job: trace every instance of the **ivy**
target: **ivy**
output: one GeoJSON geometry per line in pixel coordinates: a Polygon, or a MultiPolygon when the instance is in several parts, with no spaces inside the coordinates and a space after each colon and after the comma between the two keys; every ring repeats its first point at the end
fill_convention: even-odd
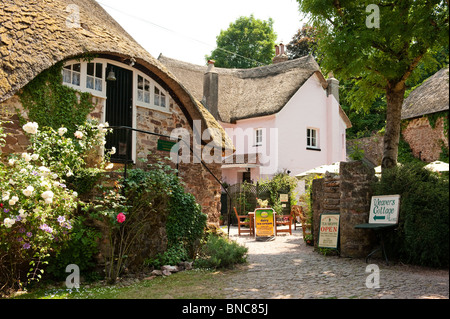
{"type": "MultiPolygon", "coordinates": [[[[88,115],[94,108],[91,93],[84,93],[69,87],[62,83],[62,70],[64,63],[61,61],[50,68],[42,72],[26,85],[19,94],[20,101],[23,107],[27,112],[29,121],[37,122],[41,127],[46,126],[56,129],[63,127],[67,128],[69,135],[73,135],[76,130],[77,125],[81,125],[85,122],[88,115]]],[[[21,122],[25,122],[25,118],[21,118],[21,122]]]]}

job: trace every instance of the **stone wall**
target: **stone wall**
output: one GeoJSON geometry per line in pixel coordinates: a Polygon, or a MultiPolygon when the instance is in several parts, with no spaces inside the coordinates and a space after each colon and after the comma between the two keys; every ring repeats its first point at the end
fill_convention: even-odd
{"type": "Polygon", "coordinates": [[[6,145],[1,148],[1,153],[7,154],[14,153],[21,153],[26,151],[29,145],[29,141],[21,127],[19,120],[19,116],[16,111],[16,108],[21,109],[21,104],[18,97],[16,95],[9,99],[4,102],[0,103],[0,120],[9,122],[4,124],[3,123],[4,131],[7,135],[6,139],[6,145]]]}
{"type": "Polygon", "coordinates": [[[315,248],[318,248],[318,238],[320,223],[320,214],[325,213],[340,213],[340,185],[341,181],[338,175],[332,174],[327,173],[323,179],[317,179],[313,181],[314,186],[313,186],[315,197],[313,201],[313,227],[314,239],[315,237],[314,244],[315,248]]]}
{"type": "Polygon", "coordinates": [[[372,250],[374,243],[374,237],[371,231],[360,229],[355,229],[354,226],[368,222],[372,192],[371,185],[375,176],[374,169],[368,167],[360,161],[354,161],[352,162],[342,162],[340,165],[340,176],[341,180],[340,191],[340,251],[342,257],[365,257],[372,250]]]}
{"type": "Polygon", "coordinates": [[[323,178],[314,180],[312,185],[313,231],[315,248],[318,248],[318,238],[319,232],[320,214],[325,213],[340,213],[339,248],[341,257],[364,257],[370,252],[373,247],[375,238],[371,232],[366,230],[355,229],[354,226],[358,224],[367,223],[368,221],[372,192],[370,186],[375,176],[373,168],[368,167],[360,161],[354,161],[350,162],[341,162],[339,175],[327,174],[323,178]]]}
{"type": "Polygon", "coordinates": [[[414,156],[426,162],[431,162],[439,159],[442,149],[441,151],[442,142],[448,149],[448,137],[445,136],[444,131],[444,123],[443,118],[437,119],[434,130],[431,126],[427,117],[423,117],[410,120],[407,126],[403,129],[402,134],[405,141],[409,144],[414,156]]]}

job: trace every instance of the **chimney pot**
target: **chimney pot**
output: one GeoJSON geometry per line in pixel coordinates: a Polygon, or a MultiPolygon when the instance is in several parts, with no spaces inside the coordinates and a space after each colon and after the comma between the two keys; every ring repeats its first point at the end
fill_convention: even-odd
{"type": "Polygon", "coordinates": [[[275,45],[276,52],[275,56],[281,55],[280,54],[280,49],[278,45],[275,45]]]}

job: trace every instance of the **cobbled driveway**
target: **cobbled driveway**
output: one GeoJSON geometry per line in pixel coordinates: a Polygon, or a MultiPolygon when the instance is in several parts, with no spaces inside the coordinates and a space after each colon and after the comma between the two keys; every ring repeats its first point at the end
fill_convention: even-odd
{"type": "Polygon", "coordinates": [[[293,230],[293,234],[277,236],[274,240],[263,242],[247,236],[237,236],[237,228],[230,227],[230,238],[249,248],[248,263],[239,274],[234,275],[230,278],[229,285],[224,289],[229,299],[280,299],[284,298],[305,299],[335,298],[342,299],[427,299],[431,298],[444,299],[449,299],[449,270],[436,270],[397,264],[388,266],[380,259],[371,259],[367,265],[364,259],[357,259],[343,258],[336,256],[325,256],[313,251],[313,247],[307,245],[303,242],[301,229],[293,230]],[[379,287],[374,287],[376,280],[376,274],[369,269],[365,269],[370,265],[379,269],[379,287]]]}

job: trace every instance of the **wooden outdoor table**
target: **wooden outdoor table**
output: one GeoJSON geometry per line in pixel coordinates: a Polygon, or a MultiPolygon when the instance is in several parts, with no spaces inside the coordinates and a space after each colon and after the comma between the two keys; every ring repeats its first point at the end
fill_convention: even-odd
{"type": "Polygon", "coordinates": [[[386,262],[387,266],[389,263],[385,249],[384,242],[384,233],[392,230],[398,226],[398,224],[394,224],[374,223],[367,223],[365,224],[359,224],[354,226],[355,229],[370,229],[374,230],[376,234],[380,241],[380,246],[378,247],[369,254],[365,260],[367,264],[368,260],[376,251],[381,250],[383,255],[384,255],[386,262]]]}

